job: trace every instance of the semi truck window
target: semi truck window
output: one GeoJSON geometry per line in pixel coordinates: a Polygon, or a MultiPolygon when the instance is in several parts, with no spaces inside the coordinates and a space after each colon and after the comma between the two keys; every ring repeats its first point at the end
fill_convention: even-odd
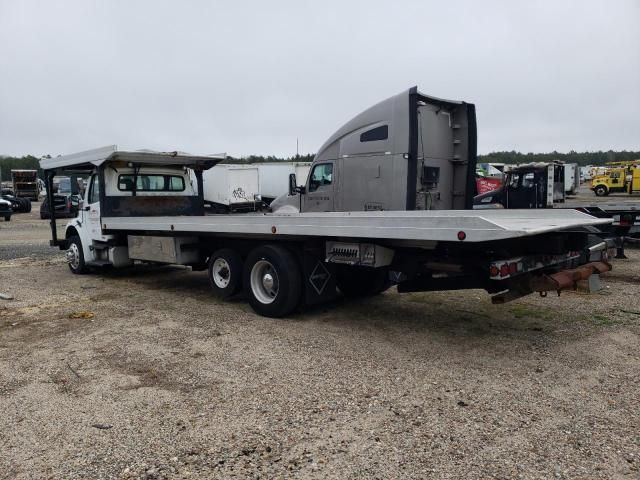
{"type": "Polygon", "coordinates": [[[518,188],[519,181],[520,179],[520,175],[518,174],[511,174],[509,180],[509,187],[510,189],[514,189],[518,188]]]}
{"type": "Polygon", "coordinates": [[[327,163],[325,164],[319,164],[315,166],[312,172],[310,177],[309,190],[311,192],[315,191],[321,186],[326,185],[330,185],[332,182],[333,163],[327,163]]]}
{"type": "Polygon", "coordinates": [[[522,185],[525,188],[531,188],[535,186],[535,176],[533,172],[529,172],[531,173],[527,173],[523,176],[522,185]]]}
{"type": "Polygon", "coordinates": [[[388,125],[384,125],[379,127],[374,128],[365,132],[360,135],[360,142],[365,142],[385,140],[388,139],[388,125]]]}
{"type": "MultiPolygon", "coordinates": [[[[174,192],[185,191],[185,185],[184,178],[180,176],[156,174],[141,174],[137,176],[136,185],[136,191],[163,192],[161,191],[174,192]]],[[[134,183],[134,174],[119,175],[118,182],[118,189],[121,191],[132,191],[134,183]]]]}

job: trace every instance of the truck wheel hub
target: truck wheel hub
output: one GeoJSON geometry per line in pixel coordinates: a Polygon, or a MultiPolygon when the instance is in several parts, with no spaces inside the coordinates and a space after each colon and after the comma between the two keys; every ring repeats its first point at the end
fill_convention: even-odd
{"type": "Polygon", "coordinates": [[[225,259],[221,258],[217,258],[214,262],[213,269],[212,267],[213,280],[216,286],[220,288],[225,288],[229,285],[230,279],[230,268],[228,263],[225,259]]]}
{"type": "Polygon", "coordinates": [[[274,285],[274,280],[273,276],[269,273],[268,273],[263,276],[263,287],[268,290],[272,290],[274,285]]]}
{"type": "Polygon", "coordinates": [[[75,269],[79,267],[79,250],[76,244],[72,243],[69,248],[66,252],[66,259],[70,266],[75,269]]]}
{"type": "Polygon", "coordinates": [[[266,260],[259,260],[252,268],[250,277],[251,289],[257,300],[264,304],[270,304],[275,300],[278,294],[279,286],[278,276],[272,264],[266,260]]]}

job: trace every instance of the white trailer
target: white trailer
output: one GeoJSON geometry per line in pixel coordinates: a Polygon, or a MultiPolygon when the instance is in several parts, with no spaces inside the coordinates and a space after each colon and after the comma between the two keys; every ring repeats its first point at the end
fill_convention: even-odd
{"type": "Polygon", "coordinates": [[[211,207],[214,212],[221,212],[256,211],[262,203],[270,204],[275,198],[288,192],[289,174],[295,174],[297,178],[307,178],[311,162],[270,162],[268,163],[256,163],[247,165],[225,164],[219,164],[203,173],[203,180],[204,198],[206,205],[211,207]]]}
{"type": "Polygon", "coordinates": [[[213,210],[218,212],[246,210],[255,210],[259,205],[260,186],[259,181],[259,169],[254,165],[219,164],[203,173],[203,191],[205,204],[211,206],[213,210]]]}
{"type": "Polygon", "coordinates": [[[306,180],[311,166],[311,162],[272,162],[255,164],[258,167],[259,173],[260,194],[265,201],[269,203],[276,198],[288,192],[289,184],[289,175],[295,174],[296,178],[306,180]]]}
{"type": "Polygon", "coordinates": [[[580,184],[580,166],[576,163],[564,163],[564,173],[565,193],[572,196],[576,195],[578,191],[580,184]]]}

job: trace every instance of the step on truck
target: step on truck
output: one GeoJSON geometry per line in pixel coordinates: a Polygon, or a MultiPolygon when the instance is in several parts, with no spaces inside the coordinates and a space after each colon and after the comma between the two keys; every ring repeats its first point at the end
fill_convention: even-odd
{"type": "Polygon", "coordinates": [[[120,150],[114,146],[42,160],[50,193],[54,175],[85,175],[89,184],[78,206],[78,216],[68,223],[59,238],[53,213],[51,221],[52,244],[65,251],[70,271],[78,275],[104,266],[127,267],[140,263],[189,265],[195,270],[206,270],[214,296],[227,299],[243,290],[254,311],[263,316],[282,317],[301,307],[331,301],[341,294],[348,297],[374,295],[396,284],[399,292],[484,288],[498,304],[535,292],[557,291],[574,287],[577,280],[609,270],[605,243],[594,243],[590,229],[611,221],[575,211],[543,210],[472,210],[476,152],[475,110],[472,104],[444,100],[422,95],[415,87],[369,108],[336,132],[318,152],[304,185],[297,185],[296,175],[290,175],[289,193],[279,199],[271,212],[205,215],[202,174],[224,159],[218,156],[201,156],[180,153],[120,150]]]}

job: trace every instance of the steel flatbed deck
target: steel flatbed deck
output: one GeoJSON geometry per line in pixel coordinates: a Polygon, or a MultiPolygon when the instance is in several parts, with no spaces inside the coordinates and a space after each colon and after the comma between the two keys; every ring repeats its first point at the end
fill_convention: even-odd
{"type": "Polygon", "coordinates": [[[102,222],[105,232],[139,231],[199,234],[229,234],[248,236],[293,236],[359,238],[374,238],[401,241],[434,242],[460,242],[459,232],[464,232],[464,242],[482,242],[509,239],[611,223],[611,219],[599,219],[575,210],[453,210],[449,211],[394,211],[372,212],[338,212],[283,214],[251,214],[187,216],[133,217],[103,217],[102,222]]]}

